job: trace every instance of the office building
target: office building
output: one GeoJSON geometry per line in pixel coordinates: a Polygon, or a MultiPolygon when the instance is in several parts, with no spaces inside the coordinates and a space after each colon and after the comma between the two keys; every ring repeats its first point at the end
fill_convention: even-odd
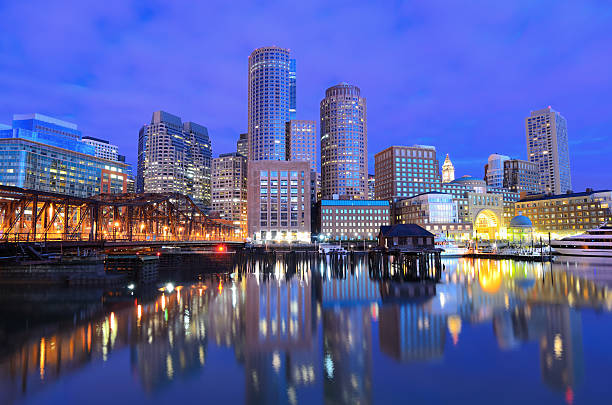
{"type": "Polygon", "coordinates": [[[605,222],[612,222],[612,191],[608,190],[594,191],[588,188],[586,192],[556,195],[536,195],[523,198],[515,204],[515,215],[525,215],[531,220],[536,231],[543,233],[549,232],[559,235],[564,235],[581,233],[585,230],[596,228],[605,222]]]}
{"type": "Polygon", "coordinates": [[[424,193],[441,190],[441,178],[439,172],[439,165],[436,155],[436,149],[432,146],[415,145],[413,146],[392,146],[380,152],[375,155],[375,172],[376,182],[375,189],[376,199],[386,199],[392,201],[424,193]]]}
{"type": "Polygon", "coordinates": [[[289,112],[289,120],[295,120],[297,116],[296,104],[297,98],[297,85],[296,87],[297,82],[296,59],[289,59],[289,95],[290,99],[289,112]]]}
{"type": "Polygon", "coordinates": [[[446,154],[446,157],[443,164],[442,169],[442,182],[444,183],[448,183],[454,180],[455,180],[455,171],[454,166],[451,161],[448,154],[446,154]]]}
{"type": "Polygon", "coordinates": [[[138,192],[161,193],[176,192],[189,196],[200,208],[209,208],[211,199],[210,189],[211,185],[211,170],[212,148],[206,127],[192,122],[182,122],[180,117],[161,111],[153,112],[151,123],[142,127],[139,133],[139,141],[137,183],[138,192]]]}
{"type": "Polygon", "coordinates": [[[504,165],[506,161],[510,160],[510,157],[508,156],[496,154],[491,154],[488,159],[488,162],[485,166],[485,177],[484,179],[487,185],[493,187],[500,187],[500,188],[504,186],[504,165]]]}
{"type": "Polygon", "coordinates": [[[320,103],[322,197],[328,199],[338,196],[342,199],[367,199],[368,164],[367,153],[367,122],[366,99],[361,97],[360,90],[357,86],[341,83],[326,90],[325,98],[320,103]]]}
{"type": "Polygon", "coordinates": [[[470,222],[463,223],[459,221],[457,206],[457,202],[454,197],[450,194],[438,192],[429,192],[398,201],[394,204],[392,224],[415,224],[420,226],[430,232],[437,235],[441,234],[450,235],[459,238],[469,238],[472,233],[472,226],[470,222]]]}
{"type": "Polygon", "coordinates": [[[221,219],[232,221],[234,225],[239,226],[244,235],[246,235],[247,227],[247,162],[246,157],[238,153],[225,153],[212,160],[212,185],[211,189],[212,199],[212,210],[218,212],[221,219]]]}
{"type": "Polygon", "coordinates": [[[317,172],[316,122],[309,120],[298,120],[292,119],[286,123],[286,147],[287,149],[286,160],[295,160],[308,161],[311,167],[311,171],[317,172]]]}
{"type": "Polygon", "coordinates": [[[248,233],[255,243],[271,241],[288,242],[310,242],[311,220],[311,182],[310,178],[311,174],[309,161],[250,161],[248,165],[247,203],[248,219],[248,233]]]}
{"type": "Polygon", "coordinates": [[[96,157],[95,148],[81,141],[81,133],[75,124],[39,114],[14,115],[11,127],[3,126],[0,130],[0,185],[13,186],[28,189],[65,194],[80,197],[87,197],[102,193],[122,193],[127,191],[127,177],[128,165],[124,163],[96,157]]]}
{"type": "Polygon", "coordinates": [[[528,161],[516,159],[512,159],[504,162],[504,178],[503,187],[511,191],[519,193],[524,193],[528,195],[540,193],[538,166],[534,163],[528,161]]]}
{"type": "Polygon", "coordinates": [[[290,71],[291,67],[290,54],[289,50],[277,47],[263,47],[253,51],[249,57],[248,84],[248,127],[249,161],[268,160],[286,160],[286,122],[290,120],[291,88],[290,71]]]}
{"type": "Polygon", "coordinates": [[[376,239],[381,226],[389,225],[390,221],[390,203],[386,200],[341,200],[337,199],[333,200],[323,199],[317,205],[318,229],[317,227],[316,232],[323,236],[323,240],[350,240],[355,241],[364,240],[368,240],[372,241],[376,239]]]}
{"type": "Polygon", "coordinates": [[[94,147],[95,149],[95,156],[101,158],[109,160],[118,161],[125,161],[125,157],[118,154],[118,146],[112,144],[108,141],[88,136],[83,136],[82,139],[83,142],[94,147]]]}
{"type": "Polygon", "coordinates": [[[572,189],[567,129],[567,123],[564,117],[558,112],[549,107],[541,110],[532,111],[530,116],[525,119],[528,160],[538,166],[540,188],[541,192],[548,194],[560,194],[568,192],[572,189]]]}
{"type": "Polygon", "coordinates": [[[236,148],[237,153],[242,155],[243,156],[248,159],[248,133],[241,133],[237,142],[237,150],[236,148]]]}
{"type": "Polygon", "coordinates": [[[375,176],[372,174],[368,174],[368,199],[370,200],[374,200],[375,198],[375,176]]]}

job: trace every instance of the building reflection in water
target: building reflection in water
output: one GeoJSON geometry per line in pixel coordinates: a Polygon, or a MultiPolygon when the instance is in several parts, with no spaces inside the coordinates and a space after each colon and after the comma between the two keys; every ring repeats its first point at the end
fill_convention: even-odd
{"type": "Polygon", "coordinates": [[[542,380],[545,385],[570,397],[574,388],[582,382],[584,372],[581,316],[578,307],[612,310],[612,296],[607,286],[574,273],[545,268],[538,264],[480,260],[447,261],[444,283],[437,285],[435,296],[416,301],[382,302],[379,281],[369,279],[366,261],[359,261],[353,269],[331,272],[328,263],[319,267],[311,262],[298,263],[290,269],[280,261],[271,272],[264,272],[256,264],[252,273],[207,277],[201,282],[142,296],[96,290],[75,295],[74,290],[51,291],[7,289],[0,294],[4,323],[0,356],[0,403],[12,403],[93,362],[106,362],[119,350],[128,349],[132,368],[143,390],[149,392],[163,390],[176,380],[200,373],[207,364],[209,345],[232,349],[238,362],[243,365],[246,403],[305,403],[312,402],[370,404],[373,398],[372,375],[373,364],[372,329],[378,321],[379,348],[383,354],[401,363],[443,359],[448,332],[453,345],[471,344],[462,339],[462,332],[471,323],[491,323],[500,350],[516,350],[526,342],[538,342],[542,380]],[[34,321],[41,310],[50,321],[34,321]],[[27,319],[29,323],[18,323],[17,319],[27,319]]]}

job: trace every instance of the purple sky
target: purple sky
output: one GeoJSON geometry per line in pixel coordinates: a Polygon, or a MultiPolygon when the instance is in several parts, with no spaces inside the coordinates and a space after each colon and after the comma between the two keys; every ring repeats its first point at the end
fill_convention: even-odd
{"type": "Polygon", "coordinates": [[[76,122],[84,134],[108,139],[117,144],[131,163],[135,163],[138,131],[155,110],[162,109],[208,127],[215,155],[235,150],[235,141],[247,124],[247,57],[255,47],[274,45],[290,48],[298,64],[298,119],[319,119],[319,104],[327,87],[345,81],[360,86],[367,100],[370,173],[374,173],[373,155],[391,144],[430,144],[437,147],[440,163],[449,152],[458,176],[469,174],[480,177],[488,155],[495,152],[526,159],[524,120],[531,110],[552,106],[567,118],[574,190],[612,187],[612,175],[603,159],[612,155],[612,4],[605,1],[413,1],[409,2],[303,1],[290,6],[289,2],[189,1],[138,1],[116,0],[94,1],[0,1],[0,123],[9,124],[14,113],[39,112],[76,122]]]}

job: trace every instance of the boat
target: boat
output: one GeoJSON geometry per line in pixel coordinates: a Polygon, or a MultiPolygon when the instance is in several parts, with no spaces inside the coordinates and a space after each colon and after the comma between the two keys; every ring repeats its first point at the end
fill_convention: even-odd
{"type": "Polygon", "coordinates": [[[454,240],[445,238],[442,234],[441,236],[435,238],[435,247],[443,249],[440,256],[445,257],[458,257],[462,256],[467,253],[467,248],[459,247],[454,240]]]}
{"type": "Polygon", "coordinates": [[[319,253],[327,254],[328,253],[334,253],[345,254],[348,252],[341,245],[337,245],[326,243],[322,243],[320,244],[319,245],[319,253]]]}
{"type": "Polygon", "coordinates": [[[551,241],[551,247],[554,252],[560,255],[569,256],[578,256],[603,257],[612,258],[612,223],[605,223],[601,226],[587,231],[583,234],[579,235],[566,237],[559,240],[555,240],[551,241]]]}

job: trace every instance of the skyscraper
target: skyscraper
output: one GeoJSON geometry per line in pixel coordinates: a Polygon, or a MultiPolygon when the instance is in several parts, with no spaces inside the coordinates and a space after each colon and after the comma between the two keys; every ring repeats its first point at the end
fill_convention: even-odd
{"type": "Polygon", "coordinates": [[[503,187],[511,191],[514,191],[519,193],[523,192],[527,194],[536,194],[540,192],[539,177],[538,166],[534,163],[518,159],[512,159],[504,162],[504,180],[503,187]]]}
{"type": "Polygon", "coordinates": [[[137,191],[142,192],[151,192],[155,193],[170,192],[177,192],[187,195],[197,204],[202,207],[210,207],[211,193],[211,169],[212,149],[207,128],[198,124],[191,122],[182,123],[181,118],[163,111],[153,112],[151,123],[142,127],[139,134],[138,168],[137,191]]]}
{"type": "Polygon", "coordinates": [[[290,59],[290,70],[289,74],[290,86],[290,109],[289,111],[290,115],[290,119],[292,120],[296,119],[297,112],[296,107],[297,84],[296,65],[296,59],[290,59]]]}
{"type": "Polygon", "coordinates": [[[380,152],[375,155],[375,198],[395,201],[404,198],[427,192],[440,191],[441,181],[435,147],[423,145],[415,145],[411,146],[392,146],[380,152]]]}
{"type": "Polygon", "coordinates": [[[368,171],[367,148],[367,116],[366,99],[360,96],[360,89],[356,86],[344,83],[326,89],[325,97],[320,103],[322,196],[323,199],[329,199],[336,195],[344,199],[367,199],[368,194],[367,187],[368,171]]]}
{"type": "Polygon", "coordinates": [[[316,136],[316,122],[311,120],[296,120],[292,119],[286,123],[286,147],[287,149],[286,160],[301,160],[310,162],[311,167],[311,171],[317,172],[316,136]]]}
{"type": "Polygon", "coordinates": [[[510,160],[510,157],[508,156],[497,154],[491,154],[488,159],[488,163],[485,167],[485,180],[488,186],[495,187],[503,188],[504,180],[504,162],[510,160]]]}
{"type": "Polygon", "coordinates": [[[290,50],[277,47],[263,47],[253,51],[249,57],[248,90],[248,114],[249,160],[286,160],[286,153],[285,124],[290,118],[291,93],[290,88],[290,50]]]}
{"type": "Polygon", "coordinates": [[[532,111],[530,116],[525,119],[528,161],[538,164],[540,188],[543,193],[562,194],[572,189],[568,146],[567,125],[566,119],[558,112],[549,107],[541,110],[532,111]]]}
{"type": "Polygon", "coordinates": [[[248,133],[241,133],[237,142],[237,153],[240,154],[246,158],[248,158],[248,133]]]}
{"type": "Polygon", "coordinates": [[[95,156],[101,158],[116,161],[125,161],[125,157],[118,154],[118,146],[112,144],[111,145],[109,141],[89,136],[83,136],[81,141],[95,148],[95,156]]]}
{"type": "Polygon", "coordinates": [[[233,221],[234,225],[239,226],[246,236],[247,216],[247,162],[246,157],[238,153],[225,153],[212,160],[212,209],[219,212],[221,218],[233,221]]]}

